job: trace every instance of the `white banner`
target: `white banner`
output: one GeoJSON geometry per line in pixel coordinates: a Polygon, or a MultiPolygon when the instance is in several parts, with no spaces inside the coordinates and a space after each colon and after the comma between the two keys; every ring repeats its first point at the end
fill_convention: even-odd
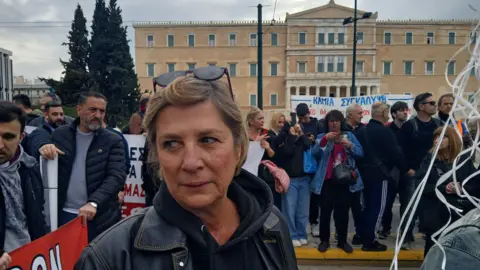
{"type": "Polygon", "coordinates": [[[361,105],[364,111],[362,122],[368,122],[371,117],[371,106],[376,102],[385,102],[391,105],[398,101],[403,101],[407,103],[409,107],[409,116],[411,116],[413,109],[413,97],[409,95],[384,95],[364,96],[352,97],[336,98],[316,96],[303,96],[297,95],[295,96],[291,96],[291,105],[292,111],[295,111],[296,106],[301,103],[306,103],[309,107],[311,116],[320,119],[324,118],[327,113],[332,110],[338,110],[345,114],[345,111],[347,107],[355,103],[361,105]]]}

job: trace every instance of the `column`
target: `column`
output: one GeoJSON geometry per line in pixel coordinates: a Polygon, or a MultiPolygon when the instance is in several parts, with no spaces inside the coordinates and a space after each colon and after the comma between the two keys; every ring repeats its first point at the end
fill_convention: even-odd
{"type": "Polygon", "coordinates": [[[330,85],[325,86],[326,88],[326,94],[325,92],[326,96],[326,97],[330,97],[330,85]]]}
{"type": "Polygon", "coordinates": [[[346,97],[350,97],[351,95],[351,87],[346,86],[346,97]]]}
{"type": "Polygon", "coordinates": [[[373,55],[373,61],[372,72],[375,73],[376,73],[376,55],[373,55]]]}
{"type": "Polygon", "coordinates": [[[299,92],[300,90],[299,89],[300,87],[299,86],[295,86],[295,95],[299,95],[300,93],[299,92]]]}
{"type": "Polygon", "coordinates": [[[291,87],[290,85],[286,85],[285,101],[285,105],[286,109],[290,111],[291,109],[291,98],[290,87],[291,87]]]}
{"type": "Polygon", "coordinates": [[[372,95],[371,88],[373,86],[369,85],[367,87],[367,91],[366,95],[372,95]]]}
{"type": "Polygon", "coordinates": [[[334,87],[336,90],[336,97],[340,97],[340,87],[334,86],[334,87]]]}
{"type": "Polygon", "coordinates": [[[317,97],[320,96],[320,87],[319,86],[315,86],[316,91],[316,95],[317,97]]]}

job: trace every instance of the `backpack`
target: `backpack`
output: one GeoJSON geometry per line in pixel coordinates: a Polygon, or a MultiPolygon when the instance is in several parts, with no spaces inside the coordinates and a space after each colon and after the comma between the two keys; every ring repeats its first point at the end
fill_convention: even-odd
{"type": "MultiPolygon", "coordinates": [[[[413,126],[413,130],[412,137],[417,138],[418,136],[419,129],[418,122],[416,120],[417,117],[415,116],[408,120],[409,121],[411,122],[413,126]]],[[[438,127],[440,127],[444,125],[444,122],[438,118],[432,117],[433,120],[437,126],[438,127]]]]}

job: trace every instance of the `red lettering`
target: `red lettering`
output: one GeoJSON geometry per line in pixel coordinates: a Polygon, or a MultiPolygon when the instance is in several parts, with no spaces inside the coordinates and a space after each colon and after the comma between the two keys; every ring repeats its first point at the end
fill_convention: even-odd
{"type": "Polygon", "coordinates": [[[143,187],[140,195],[141,197],[145,197],[145,190],[144,192],[143,187]]]}
{"type": "Polygon", "coordinates": [[[132,196],[139,196],[140,194],[137,183],[134,188],[132,196]]]}
{"type": "Polygon", "coordinates": [[[131,188],[132,184],[125,184],[124,191],[124,195],[127,196],[131,196],[131,192],[132,192],[131,188]]]}

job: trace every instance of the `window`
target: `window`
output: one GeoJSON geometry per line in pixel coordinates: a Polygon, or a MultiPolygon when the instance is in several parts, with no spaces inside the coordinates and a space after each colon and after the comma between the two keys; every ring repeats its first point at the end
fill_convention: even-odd
{"type": "Polygon", "coordinates": [[[189,34],[188,37],[188,46],[190,47],[194,47],[195,45],[195,35],[193,34],[189,34]]]}
{"type": "Polygon", "coordinates": [[[328,56],[327,68],[327,72],[334,72],[334,56],[328,56]]]}
{"type": "Polygon", "coordinates": [[[154,45],[154,35],[147,35],[147,47],[153,47],[154,45]]]}
{"type": "Polygon", "coordinates": [[[209,37],[209,46],[215,46],[216,44],[215,45],[216,41],[216,37],[215,34],[210,34],[209,37]]]}
{"type": "Polygon", "coordinates": [[[411,32],[406,32],[405,35],[405,44],[409,45],[413,44],[413,33],[411,32]]]}
{"type": "Polygon", "coordinates": [[[412,75],[413,65],[413,61],[405,61],[404,64],[404,74],[407,75],[412,75]]]}
{"type": "Polygon", "coordinates": [[[391,75],[391,63],[393,62],[389,61],[384,61],[383,64],[383,75],[391,75]]]}
{"type": "Polygon", "coordinates": [[[384,44],[388,44],[387,45],[391,44],[391,33],[389,32],[385,32],[384,35],[384,44]]]}
{"type": "Polygon", "coordinates": [[[195,69],[196,65],[195,63],[188,63],[188,69],[191,70],[195,69]]]}
{"type": "Polygon", "coordinates": [[[317,67],[317,72],[325,72],[325,57],[323,56],[318,56],[317,67]]]}
{"type": "Polygon", "coordinates": [[[216,65],[216,63],[209,63],[208,66],[213,67],[217,66],[216,65]]]}
{"type": "Polygon", "coordinates": [[[155,64],[151,63],[147,64],[147,76],[150,77],[154,77],[155,75],[155,64]]]}
{"type": "Polygon", "coordinates": [[[270,63],[270,76],[277,76],[278,74],[278,63],[270,63]]]}
{"type": "Polygon", "coordinates": [[[337,72],[344,72],[344,56],[338,56],[337,59],[337,72]]]}
{"type": "Polygon", "coordinates": [[[345,34],[343,33],[338,33],[338,44],[343,44],[341,45],[345,44],[345,34]]]}
{"type": "Polygon", "coordinates": [[[357,43],[359,44],[363,44],[364,42],[364,33],[362,32],[357,32],[357,43]]]}
{"type": "Polygon", "coordinates": [[[447,61],[447,74],[450,75],[454,75],[455,73],[455,61],[447,61]]]}
{"type": "Polygon", "coordinates": [[[428,32],[427,35],[427,44],[434,44],[435,42],[434,37],[434,33],[432,32],[428,32]]]}
{"type": "Polygon", "coordinates": [[[274,46],[278,46],[278,34],[276,33],[271,33],[271,45],[274,46]]]}
{"type": "Polygon", "coordinates": [[[301,45],[305,45],[306,43],[306,34],[305,32],[302,32],[298,33],[298,43],[301,45]]]}
{"type": "Polygon", "coordinates": [[[411,96],[413,94],[410,92],[404,92],[404,96],[405,95],[411,96]]]}
{"type": "Polygon", "coordinates": [[[335,44],[335,33],[328,33],[328,44],[331,45],[335,44]]]}
{"type": "Polygon", "coordinates": [[[317,37],[318,36],[317,44],[322,45],[326,44],[325,43],[325,33],[318,33],[317,37]]]}
{"type": "Polygon", "coordinates": [[[174,47],[175,44],[174,35],[168,35],[167,38],[167,46],[170,47],[174,47]]]}
{"type": "Polygon", "coordinates": [[[168,72],[174,72],[175,70],[175,63],[170,63],[166,64],[168,65],[168,72]]]}
{"type": "Polygon", "coordinates": [[[300,73],[306,73],[306,63],[304,62],[298,62],[297,65],[297,72],[300,73]]]}
{"type": "Polygon", "coordinates": [[[454,32],[449,32],[449,36],[448,34],[449,39],[449,43],[450,45],[455,44],[456,44],[456,33],[454,32]]]}
{"type": "Polygon", "coordinates": [[[257,64],[255,63],[250,63],[250,76],[253,77],[257,76],[257,64]]]}
{"type": "Polygon", "coordinates": [[[255,33],[251,33],[250,36],[250,46],[257,46],[257,35],[255,33]]]}
{"type": "Polygon", "coordinates": [[[229,66],[229,75],[232,77],[236,77],[236,64],[234,63],[230,63],[229,66]]]}
{"type": "Polygon", "coordinates": [[[250,94],[250,101],[249,99],[250,103],[250,106],[257,106],[257,98],[256,94],[250,94]]]}
{"type": "Polygon", "coordinates": [[[356,64],[356,72],[364,72],[364,61],[357,61],[356,64]]]}
{"type": "Polygon", "coordinates": [[[432,61],[426,61],[425,64],[425,74],[428,75],[433,75],[434,73],[434,62],[432,61]]]}
{"type": "Polygon", "coordinates": [[[236,34],[230,34],[229,37],[229,45],[231,46],[235,46],[237,43],[236,34]]]}
{"type": "Polygon", "coordinates": [[[278,98],[277,94],[271,94],[270,97],[270,105],[273,106],[277,106],[277,98],[278,98]]]}

